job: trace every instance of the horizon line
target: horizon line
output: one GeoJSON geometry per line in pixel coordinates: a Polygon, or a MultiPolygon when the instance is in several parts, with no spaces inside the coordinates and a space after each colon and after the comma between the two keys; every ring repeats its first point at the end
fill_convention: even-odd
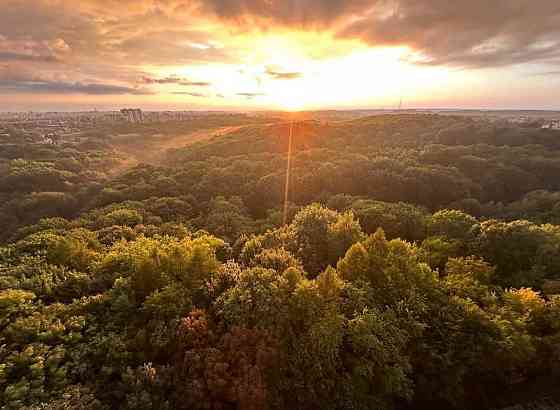
{"type": "Polygon", "coordinates": [[[303,113],[318,112],[345,112],[368,111],[404,112],[417,111],[467,111],[474,112],[478,111],[483,112],[517,112],[521,111],[536,112],[560,112],[560,108],[486,108],[482,107],[476,108],[472,108],[454,107],[456,108],[444,107],[431,108],[423,107],[393,108],[325,108],[305,109],[294,111],[269,108],[260,108],[238,109],[230,108],[218,109],[212,108],[190,109],[147,109],[140,106],[126,106],[126,107],[106,109],[80,109],[76,110],[68,109],[54,110],[42,109],[20,110],[6,110],[0,109],[0,114],[21,113],[100,113],[120,112],[121,108],[129,108],[140,109],[146,112],[192,112],[239,113],[268,113],[272,112],[279,113],[299,112],[303,113]]]}

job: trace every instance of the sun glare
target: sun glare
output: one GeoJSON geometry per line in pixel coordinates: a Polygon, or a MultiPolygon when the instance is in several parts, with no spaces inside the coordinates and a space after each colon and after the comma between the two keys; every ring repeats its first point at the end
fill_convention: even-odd
{"type": "Polygon", "coordinates": [[[240,56],[238,64],[216,63],[194,66],[156,68],[156,77],[163,78],[175,74],[182,76],[194,82],[198,81],[211,84],[208,88],[200,88],[177,92],[175,84],[164,84],[159,87],[168,91],[167,98],[179,102],[220,106],[226,104],[247,107],[262,107],[292,111],[308,109],[351,106],[378,106],[388,108],[396,106],[401,97],[410,102],[421,99],[433,88],[445,90],[445,83],[452,74],[443,68],[419,67],[407,61],[410,50],[404,47],[377,48],[371,49],[354,42],[346,42],[327,36],[292,34],[282,35],[266,35],[245,40],[251,47],[244,48],[244,54],[240,56]],[[329,45],[333,51],[329,54],[329,45]]]}
{"type": "Polygon", "coordinates": [[[306,93],[310,91],[306,86],[306,80],[302,79],[292,84],[285,84],[284,87],[271,87],[267,96],[267,99],[270,104],[286,111],[301,111],[309,105],[309,101],[306,97],[306,93]]]}
{"type": "Polygon", "coordinates": [[[280,99],[278,100],[278,104],[282,109],[286,111],[295,112],[300,111],[304,109],[304,102],[299,99],[295,98],[293,99],[280,99]]]}

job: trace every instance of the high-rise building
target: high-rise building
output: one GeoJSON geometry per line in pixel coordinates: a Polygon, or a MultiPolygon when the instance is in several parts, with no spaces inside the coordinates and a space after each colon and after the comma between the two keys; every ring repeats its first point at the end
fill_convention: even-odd
{"type": "Polygon", "coordinates": [[[141,109],[130,109],[124,108],[126,109],[121,109],[121,113],[125,118],[128,121],[132,123],[136,123],[143,122],[144,116],[143,118],[143,113],[141,109]]]}

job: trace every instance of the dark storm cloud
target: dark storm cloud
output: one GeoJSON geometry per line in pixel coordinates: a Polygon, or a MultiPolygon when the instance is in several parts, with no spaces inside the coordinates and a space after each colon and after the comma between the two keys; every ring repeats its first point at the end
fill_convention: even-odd
{"type": "Polygon", "coordinates": [[[276,70],[272,67],[268,67],[266,70],[266,74],[272,78],[278,80],[289,80],[301,78],[303,74],[299,72],[288,72],[276,70]]]}

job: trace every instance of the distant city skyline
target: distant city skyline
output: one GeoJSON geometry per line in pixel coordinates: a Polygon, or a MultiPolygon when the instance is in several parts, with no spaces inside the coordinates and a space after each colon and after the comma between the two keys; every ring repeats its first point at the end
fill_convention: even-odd
{"type": "Polygon", "coordinates": [[[379,109],[396,109],[402,98],[404,109],[515,109],[560,110],[560,3],[556,0],[474,0],[468,1],[424,0],[107,0],[4,0],[0,5],[0,111],[58,111],[115,110],[125,107],[158,110],[379,109]]]}

